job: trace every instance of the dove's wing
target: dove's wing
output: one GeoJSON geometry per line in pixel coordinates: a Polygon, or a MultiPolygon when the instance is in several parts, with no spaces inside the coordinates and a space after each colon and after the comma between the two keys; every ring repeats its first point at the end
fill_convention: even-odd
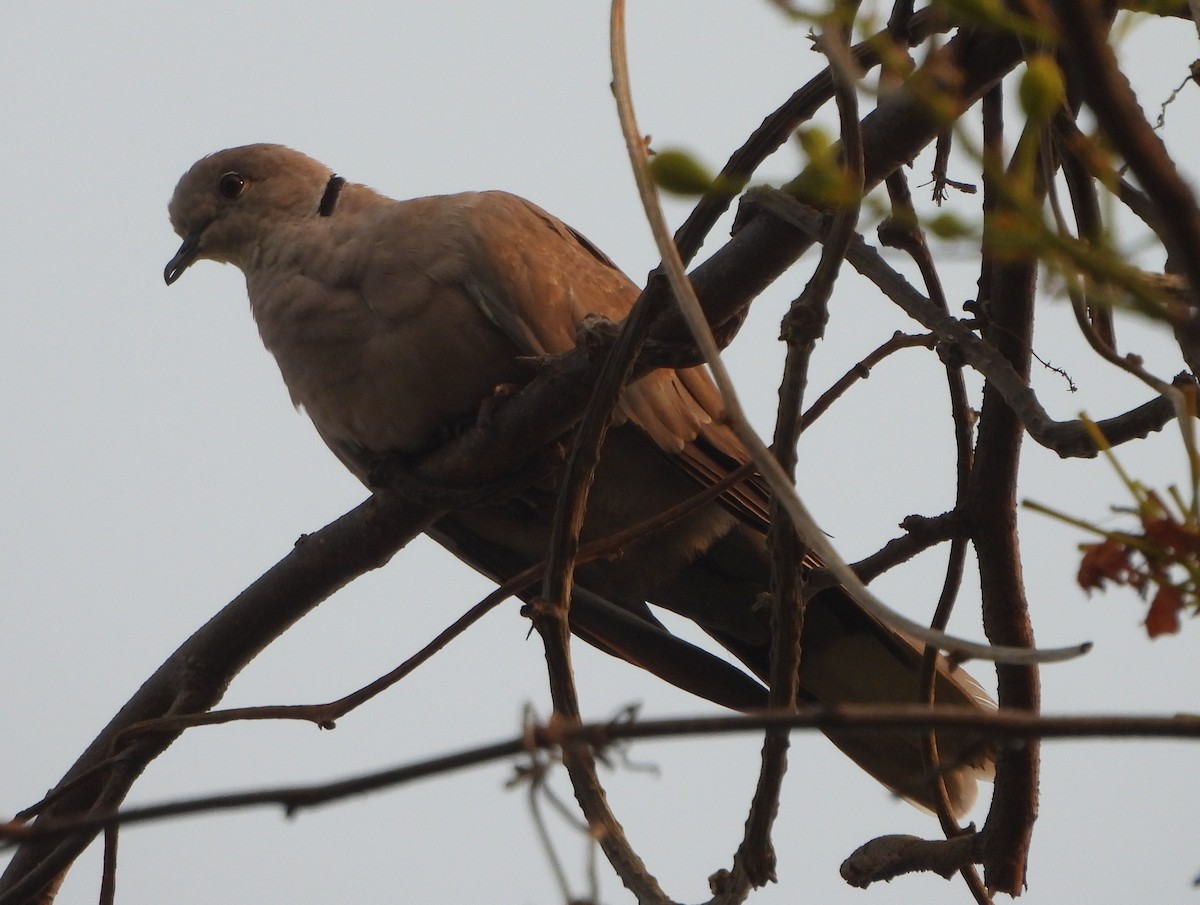
{"type": "MultiPolygon", "coordinates": [[[[585,237],[529,201],[500,191],[466,196],[473,199],[462,232],[470,236],[471,267],[464,288],[483,312],[516,344],[534,354],[560,354],[575,347],[577,325],[588,315],[601,315],[617,323],[626,318],[640,289],[585,237]]],[[[724,409],[719,393],[704,367],[655,370],[624,389],[617,410],[617,423],[632,422],[665,453],[678,457],[676,464],[702,483],[714,483],[749,461],[748,452],[724,419],[724,409]]],[[[757,478],[751,478],[729,491],[728,501],[766,523],[766,492],[757,478]]]]}

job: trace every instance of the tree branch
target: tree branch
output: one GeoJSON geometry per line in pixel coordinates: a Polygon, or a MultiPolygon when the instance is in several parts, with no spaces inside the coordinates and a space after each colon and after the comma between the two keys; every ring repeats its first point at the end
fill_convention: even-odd
{"type": "MultiPolygon", "coordinates": [[[[906,313],[953,347],[953,351],[988,380],[1019,417],[1024,427],[1035,441],[1063,457],[1095,457],[1097,449],[1083,422],[1077,419],[1055,421],[1044,409],[1035,394],[994,347],[920,293],[858,235],[848,249],[847,260],[861,273],[873,282],[906,313]]],[[[1159,430],[1176,415],[1171,399],[1159,396],[1130,411],[1099,422],[1113,446],[1159,430]]],[[[820,213],[779,192],[760,189],[747,192],[745,204],[777,216],[815,238],[821,234],[823,218],[820,213]]],[[[1191,378],[1179,378],[1187,384],[1191,378]]]]}
{"type": "MultiPolygon", "coordinates": [[[[1034,638],[1021,570],[1016,512],[1016,492],[1021,444],[1025,430],[1020,415],[990,376],[985,383],[966,514],[977,555],[985,632],[992,642],[1034,647],[1034,638]]],[[[991,230],[1006,208],[1005,195],[999,184],[1008,175],[1000,164],[1003,148],[1000,121],[1001,95],[998,91],[985,102],[984,168],[985,222],[982,250],[984,265],[978,305],[989,313],[983,336],[1007,362],[1021,383],[1028,384],[1031,357],[1037,261],[1034,253],[1001,252],[991,230]]],[[[1017,896],[1024,890],[1026,864],[1038,802],[1039,749],[1035,742],[1016,748],[1008,747],[998,751],[992,804],[981,836],[984,872],[987,889],[1017,896]]],[[[1039,675],[1035,664],[997,664],[998,706],[1036,713],[1040,703],[1039,675]]],[[[1019,142],[1010,165],[1015,172],[1025,150],[1019,142]]],[[[1037,170],[1029,194],[1041,197],[1045,187],[1037,184],[1037,170]]]]}
{"type": "Polygon", "coordinates": [[[1200,740],[1200,715],[1069,715],[1051,716],[1001,710],[988,712],[966,707],[911,705],[854,705],[804,707],[783,713],[763,712],[756,714],[587,723],[570,726],[555,724],[528,727],[514,738],[332,782],[203,796],[150,805],[41,820],[34,824],[0,823],[0,840],[9,842],[48,841],[115,825],[133,825],[183,815],[270,805],[282,806],[287,815],[371,792],[526,754],[532,750],[554,750],[565,744],[584,744],[599,750],[623,741],[724,735],[773,729],[812,730],[867,734],[900,730],[973,730],[998,740],[1015,742],[1030,739],[1114,739],[1119,738],[1200,740]]]}

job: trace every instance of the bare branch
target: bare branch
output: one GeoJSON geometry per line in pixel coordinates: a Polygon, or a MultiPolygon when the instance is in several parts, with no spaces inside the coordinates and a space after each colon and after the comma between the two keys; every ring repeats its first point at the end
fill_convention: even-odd
{"type": "Polygon", "coordinates": [[[877,881],[888,881],[904,874],[919,872],[935,872],[948,879],[958,871],[970,869],[979,856],[979,838],[974,832],[941,840],[927,840],[907,835],[892,835],[876,838],[860,847],[843,862],[840,869],[841,876],[853,887],[864,888],[877,881]]]}
{"type": "MultiPolygon", "coordinates": [[[[984,627],[990,642],[1032,647],[1035,642],[1022,575],[1015,509],[1020,450],[1026,428],[1020,415],[990,376],[984,386],[967,514],[978,563],[984,627]]],[[[1007,173],[1001,165],[1002,146],[999,133],[985,125],[984,191],[987,210],[982,249],[986,281],[981,279],[979,303],[989,311],[983,338],[1010,364],[1018,382],[1028,384],[1032,348],[1034,300],[1036,296],[1037,260],[1035,253],[1001,253],[992,233],[1003,211],[1012,210],[1002,185],[1007,173]]],[[[1024,887],[1026,865],[1038,800],[1039,749],[1033,742],[1018,748],[1004,748],[998,752],[992,803],[983,831],[982,848],[985,880],[988,889],[1018,896],[1024,887]]],[[[997,664],[998,706],[1036,712],[1040,703],[1040,683],[1036,664],[997,664]]],[[[1018,172],[1028,152],[1020,141],[1009,164],[1010,172],[1018,172]]],[[[1037,198],[1046,191],[1038,178],[1044,172],[1035,169],[1028,191],[1037,198]]],[[[1036,126],[1029,126],[1022,141],[1036,141],[1036,126]]],[[[985,103],[1000,107],[999,91],[985,103]]]]}
{"type": "MultiPolygon", "coordinates": [[[[924,235],[917,224],[916,213],[903,171],[897,171],[887,182],[894,212],[891,221],[880,226],[879,235],[884,243],[906,250],[918,265],[930,300],[947,313],[949,308],[934,262],[924,235]]],[[[945,365],[955,437],[956,461],[955,511],[966,511],[973,463],[971,416],[961,364],[956,360],[947,360],[945,365]]],[[[964,531],[952,537],[942,588],[930,626],[943,631],[947,625],[963,579],[968,539],[964,531]]],[[[926,733],[923,739],[924,755],[928,772],[932,778],[939,822],[947,839],[961,837],[962,831],[952,814],[949,794],[943,776],[935,733],[926,733]]],[[[928,704],[934,704],[939,652],[926,644],[922,657],[920,681],[921,699],[928,704]]],[[[978,903],[988,905],[991,899],[972,863],[961,863],[958,870],[978,903]]]]}
{"type": "MultiPolygon", "coordinates": [[[[789,484],[794,487],[802,404],[810,357],[828,319],[828,302],[860,213],[864,178],[862,146],[857,99],[857,70],[850,58],[848,42],[857,2],[838,3],[823,23],[818,45],[828,58],[834,82],[844,155],[842,165],[855,202],[835,212],[830,232],[813,275],[784,318],[781,332],[788,346],[781,385],[773,447],[778,464],[789,484]]],[[[798,700],[805,596],[803,560],[808,550],[801,535],[797,533],[776,493],[772,500],[768,540],[772,564],[772,618],[769,705],[777,709],[795,709],[798,700]]],[[[776,857],[771,837],[787,765],[788,733],[776,731],[765,733],[759,777],[746,822],[743,839],[735,855],[725,898],[736,899],[748,886],[757,887],[776,880],[776,857]]]]}
{"type": "Polygon", "coordinates": [[[18,822],[0,823],[0,841],[49,840],[109,826],[148,822],[174,816],[268,805],[281,806],[288,815],[355,796],[526,754],[531,748],[550,749],[576,743],[600,749],[625,740],[717,735],[779,729],[874,733],[899,729],[974,730],[1000,740],[1136,738],[1200,740],[1200,715],[1117,715],[1049,716],[1002,710],[989,712],[973,708],[915,705],[853,705],[805,707],[791,712],[591,723],[568,726],[556,725],[530,726],[515,738],[329,783],[284,787],[208,796],[116,810],[63,816],[28,824],[18,822]]]}
{"type": "Polygon", "coordinates": [[[1071,5],[1069,21],[1051,3],[1045,8],[1055,19],[1064,54],[1077,71],[1077,84],[1111,142],[1129,164],[1138,181],[1155,204],[1167,229],[1164,239],[1171,255],[1187,273],[1191,285],[1200,287],[1200,209],[1190,188],[1178,171],[1157,133],[1146,119],[1127,79],[1120,70],[1108,41],[1109,18],[1103,5],[1095,0],[1071,5]]]}
{"type": "MultiPolygon", "coordinates": [[[[940,309],[917,291],[859,236],[848,248],[847,260],[861,273],[873,282],[907,314],[948,342],[967,364],[987,378],[1019,417],[1033,440],[1065,457],[1093,457],[1097,450],[1082,420],[1055,421],[1044,409],[1033,392],[991,345],[983,341],[961,322],[940,309]]],[[[1162,429],[1176,414],[1171,400],[1158,397],[1133,410],[1100,422],[1114,446],[1162,429]]],[[[768,190],[755,190],[747,194],[747,203],[782,218],[814,237],[820,236],[823,216],[786,195],[768,190]]]]}

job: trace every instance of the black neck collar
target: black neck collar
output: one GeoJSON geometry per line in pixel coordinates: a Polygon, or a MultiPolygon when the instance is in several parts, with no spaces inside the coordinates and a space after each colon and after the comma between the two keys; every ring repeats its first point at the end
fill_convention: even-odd
{"type": "Polygon", "coordinates": [[[323,217],[330,216],[333,212],[341,189],[347,180],[333,173],[330,178],[326,186],[325,190],[318,207],[318,214],[323,217]]]}

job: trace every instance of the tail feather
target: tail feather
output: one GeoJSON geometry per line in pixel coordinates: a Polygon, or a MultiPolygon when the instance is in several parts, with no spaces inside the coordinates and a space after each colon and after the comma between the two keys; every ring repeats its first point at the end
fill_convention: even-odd
{"type": "MultiPolygon", "coordinates": [[[[921,644],[869,617],[839,590],[819,594],[806,609],[804,657],[800,688],[807,697],[829,704],[914,703],[920,701],[921,644]]],[[[961,817],[976,801],[978,779],[990,780],[994,774],[994,754],[990,743],[976,731],[943,731],[936,733],[939,766],[936,770],[925,758],[923,733],[916,731],[893,731],[865,734],[829,732],[832,741],[871,775],[902,797],[927,810],[936,809],[936,777],[942,775],[954,817],[961,817]]],[[[934,703],[991,710],[995,706],[978,682],[962,670],[952,668],[946,658],[938,658],[934,703]]]]}
{"type": "MultiPolygon", "coordinates": [[[[577,582],[572,596],[571,627],[578,636],[604,651],[639,666],[682,689],[726,707],[746,711],[766,706],[769,671],[769,629],[764,613],[753,606],[763,587],[753,576],[767,571],[764,546],[731,532],[648,597],[658,604],[692,617],[749,669],[748,673],[674,635],[655,618],[640,596],[604,594],[577,582]],[[707,618],[723,608],[762,616],[727,620],[728,626],[716,630],[707,618]],[[761,618],[761,629],[751,639],[731,633],[761,618]],[[733,563],[750,574],[729,574],[733,563]]],[[[831,588],[813,597],[806,608],[800,688],[803,699],[830,704],[918,703],[921,645],[870,616],[842,589],[831,588]]],[[[978,780],[991,778],[993,754],[988,744],[976,731],[937,732],[940,768],[935,772],[925,760],[921,731],[856,733],[831,731],[830,739],[862,768],[895,793],[928,810],[935,810],[937,773],[943,775],[954,817],[962,816],[975,801],[978,780]]],[[[527,557],[477,535],[450,516],[442,520],[429,534],[480,571],[500,581],[528,565],[527,557]]],[[[988,709],[994,706],[976,681],[944,660],[938,663],[935,702],[988,709]]],[[[531,587],[517,596],[527,597],[537,590],[531,587]]]]}

